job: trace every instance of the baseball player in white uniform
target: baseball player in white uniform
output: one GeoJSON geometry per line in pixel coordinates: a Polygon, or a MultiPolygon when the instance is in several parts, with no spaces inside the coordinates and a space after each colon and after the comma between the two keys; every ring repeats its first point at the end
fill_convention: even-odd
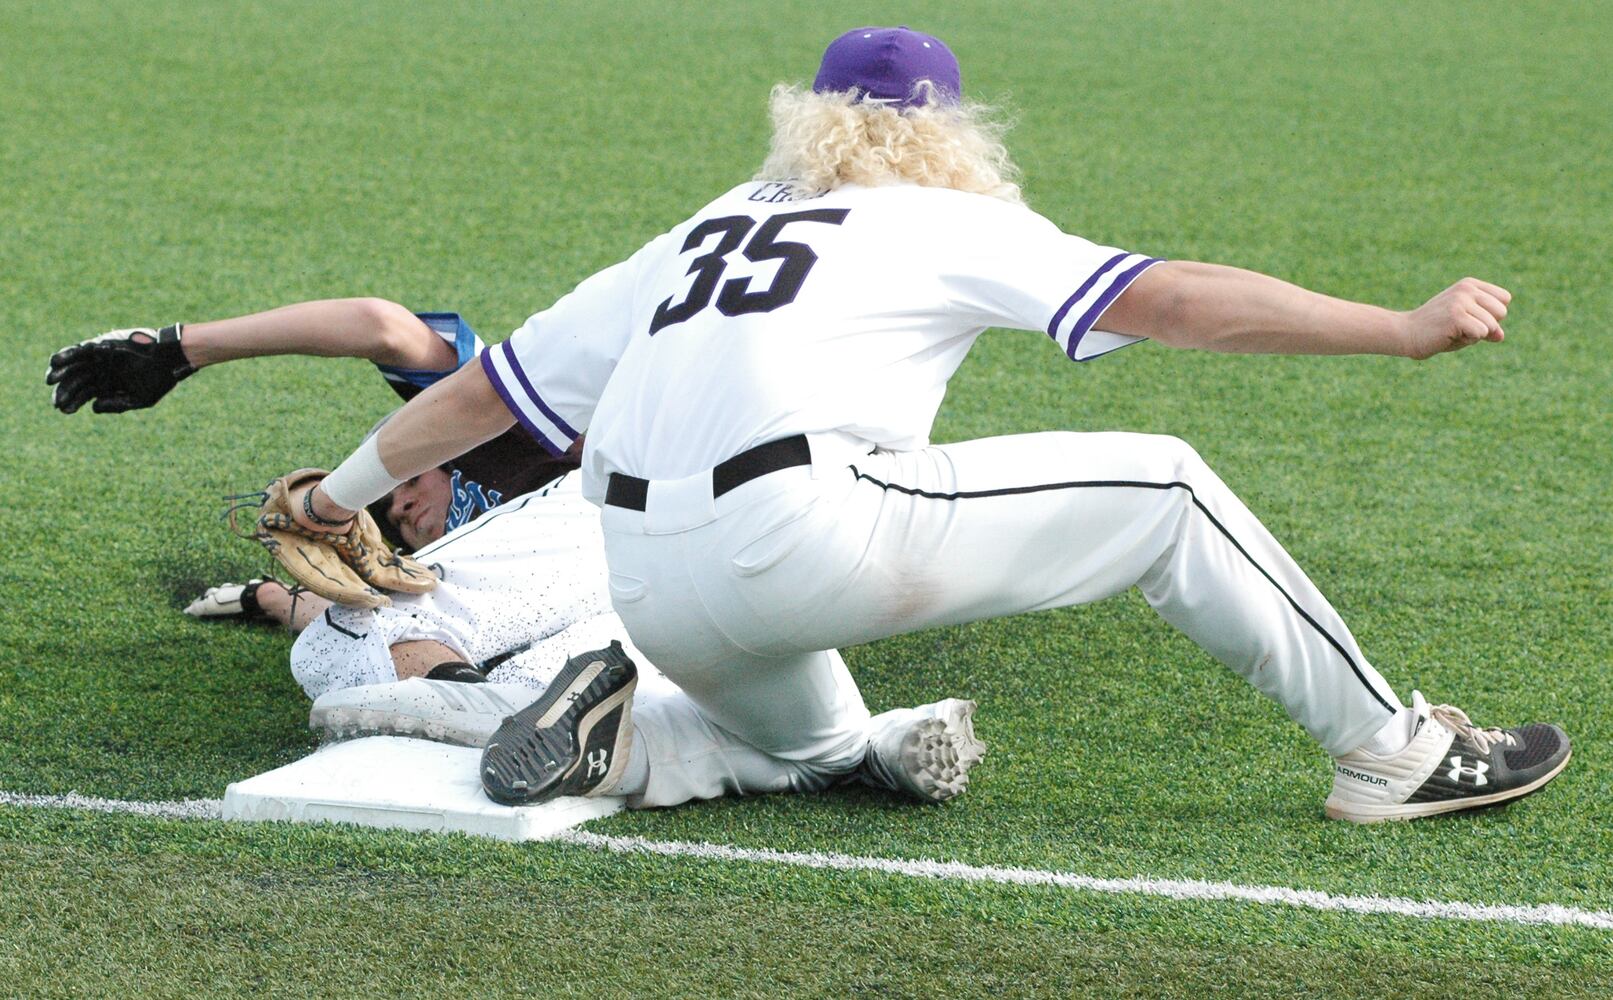
{"type": "Polygon", "coordinates": [[[978,108],[964,101],[958,64],[941,40],[904,28],[863,28],[830,44],[812,88],[775,89],[773,150],[758,179],[734,187],[623,262],[594,275],[468,367],[421,395],[322,483],[295,498],[327,522],[347,516],[398,481],[518,422],[552,453],[561,453],[586,429],[583,493],[601,506],[611,599],[638,648],[690,695],[688,719],[630,719],[631,659],[609,649],[563,672],[547,696],[506,723],[484,753],[484,787],[503,802],[615,790],[666,803],[702,788],[710,761],[657,757],[669,724],[719,732],[716,755],[752,748],[826,774],[852,771],[863,757],[865,708],[834,648],[934,626],[1094,601],[1135,586],[1162,616],[1283,707],[1336,761],[1326,815],[1360,821],[1409,818],[1500,802],[1539,789],[1568,763],[1569,740],[1556,726],[1477,727],[1456,707],[1399,699],[1324,597],[1263,526],[1186,443],[1171,437],[1113,433],[1045,433],[930,446],[929,433],[949,377],[988,326],[1043,331],[1066,359],[1085,362],[1145,338],[1170,346],[1250,352],[1427,356],[1501,338],[1508,292],[1467,278],[1406,313],[1331,298],[1244,270],[1154,258],[1071,236],[1021,203],[1007,155],[978,108]]]}
{"type": "MultiPolygon", "coordinates": [[[[363,609],[332,605],[302,632],[291,651],[291,671],[313,701],[310,727],[337,738],[372,732],[420,737],[482,747],[503,720],[542,694],[573,654],[621,639],[627,632],[609,604],[598,510],[582,497],[575,473],[486,514],[417,553],[442,579],[429,593],[397,595],[390,607],[363,609]]],[[[820,790],[844,775],[799,765],[726,738],[710,726],[690,725],[701,717],[685,695],[628,644],[640,668],[630,708],[643,725],[667,738],[645,748],[646,764],[664,772],[680,759],[707,760],[700,786],[680,788],[672,800],[728,794],[820,790]]],[[[969,725],[974,703],[950,698],[931,705],[860,716],[867,756],[854,776],[869,784],[931,802],[945,801],[966,789],[969,769],[985,752],[969,725]]],[[[630,806],[669,805],[667,791],[651,798],[648,788],[631,790],[630,806]]]]}

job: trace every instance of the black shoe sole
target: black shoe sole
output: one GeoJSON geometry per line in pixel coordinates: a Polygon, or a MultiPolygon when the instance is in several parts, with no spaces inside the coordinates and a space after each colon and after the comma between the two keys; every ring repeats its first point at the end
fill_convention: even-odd
{"type": "Polygon", "coordinates": [[[565,795],[586,795],[611,786],[625,769],[631,735],[631,701],[637,678],[636,666],[617,641],[608,648],[581,654],[570,659],[539,700],[504,720],[483,751],[480,765],[484,790],[492,800],[509,805],[533,805],[565,795]]]}

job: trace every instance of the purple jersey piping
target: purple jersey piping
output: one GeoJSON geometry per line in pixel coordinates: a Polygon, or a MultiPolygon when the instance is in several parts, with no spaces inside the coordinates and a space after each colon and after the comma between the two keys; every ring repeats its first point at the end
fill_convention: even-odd
{"type": "Polygon", "coordinates": [[[545,404],[528,379],[514,353],[511,341],[507,340],[500,345],[504,350],[506,360],[521,385],[541,412],[568,438],[573,441],[579,436],[578,432],[569,425],[545,404]]]}
{"type": "Polygon", "coordinates": [[[1161,262],[1156,258],[1147,258],[1120,274],[1081,317],[1072,329],[1068,346],[1066,350],[1067,356],[1074,361],[1079,342],[1098,320],[1109,305],[1138,276],[1149,267],[1161,262]]]}
{"type": "Polygon", "coordinates": [[[547,451],[555,458],[564,455],[565,449],[557,448],[525,414],[515,401],[492,363],[492,350],[481,352],[479,359],[485,374],[510,412],[529,434],[547,451]]]}
{"type": "Polygon", "coordinates": [[[1061,306],[1054,315],[1048,327],[1048,335],[1056,341],[1058,327],[1074,304],[1087,294],[1097,281],[1113,267],[1130,254],[1126,252],[1121,252],[1112,257],[1092,273],[1086,280],[1061,306]]]}

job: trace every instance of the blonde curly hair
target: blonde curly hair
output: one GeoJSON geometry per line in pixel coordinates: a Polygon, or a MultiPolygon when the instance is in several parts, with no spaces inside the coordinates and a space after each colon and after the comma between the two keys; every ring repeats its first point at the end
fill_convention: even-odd
{"type": "Polygon", "coordinates": [[[861,99],[857,91],[819,93],[794,85],[775,85],[769,101],[773,128],[771,150],[754,179],[787,183],[802,196],[852,183],[873,186],[903,182],[983,194],[1017,204],[1022,202],[1017,169],[1001,140],[1008,127],[989,106],[971,102],[947,103],[928,81],[919,82],[915,107],[900,108],[892,103],[861,99]]]}

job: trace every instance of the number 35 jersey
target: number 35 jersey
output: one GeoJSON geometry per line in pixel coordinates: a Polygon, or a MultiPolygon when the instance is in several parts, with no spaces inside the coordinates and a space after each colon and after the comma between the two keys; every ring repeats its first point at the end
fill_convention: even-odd
{"type": "Polygon", "coordinates": [[[586,430],[584,493],[598,503],[610,471],[652,479],[677,479],[703,471],[757,444],[801,433],[813,437],[815,454],[843,446],[848,459],[875,446],[899,450],[925,447],[948,381],[980,333],[991,326],[1044,331],[1071,360],[1088,360],[1139,339],[1100,329],[1107,306],[1156,260],[1067,235],[1034,211],[990,197],[916,185],[846,186],[813,197],[792,198],[784,184],[752,181],[733,189],[620,264],[597,273],[480,357],[484,371],[523,427],[551,452],[562,453],[586,430]]]}

